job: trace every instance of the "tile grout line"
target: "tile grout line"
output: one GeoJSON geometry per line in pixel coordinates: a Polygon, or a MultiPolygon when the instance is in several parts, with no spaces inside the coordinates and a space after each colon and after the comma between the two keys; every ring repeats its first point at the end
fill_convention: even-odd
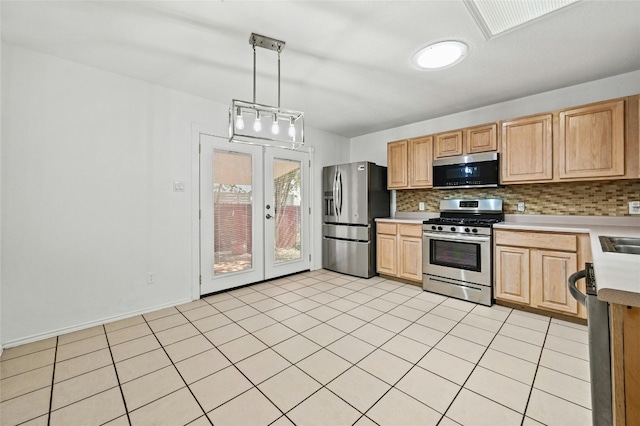
{"type": "MultiPolygon", "coordinates": [[[[452,400],[449,404],[443,415],[443,419],[444,418],[460,394],[463,388],[464,389],[477,394],[516,413],[521,414],[513,409],[501,403],[471,390],[464,387],[469,380],[473,373],[479,365],[480,362],[489,349],[490,345],[495,339],[498,335],[500,331],[507,322],[508,318],[513,313],[513,309],[504,321],[491,340],[487,345],[484,350],[482,354],[474,365],[471,371],[452,400]]],[[[470,310],[460,321],[470,314],[470,310]]],[[[522,415],[524,420],[525,415],[524,412],[522,415]]],[[[524,410],[526,414],[526,404],[524,410]]],[[[533,388],[533,382],[531,386],[533,388]]]]}
{"type": "MultiPolygon", "coordinates": [[[[131,421],[127,404],[122,387],[119,377],[118,371],[116,365],[116,363],[113,357],[113,354],[111,350],[111,346],[109,342],[109,336],[103,324],[103,329],[107,343],[107,348],[109,349],[109,353],[111,358],[113,368],[116,375],[118,386],[122,400],[124,405],[125,413],[129,425],[131,426],[131,421]]],[[[115,419],[111,419],[110,421],[115,419]]]]}
{"type": "Polygon", "coordinates": [[[55,372],[57,360],[57,352],[58,348],[59,338],[60,337],[56,336],[56,344],[54,353],[53,368],[51,383],[51,392],[50,396],[49,407],[47,415],[47,426],[50,426],[51,418],[51,412],[53,399],[53,395],[55,383],[55,372]]]}
{"type": "Polygon", "coordinates": [[[535,370],[533,378],[527,399],[524,410],[524,414],[523,418],[521,422],[521,426],[523,426],[525,421],[526,417],[527,410],[530,402],[534,387],[535,381],[544,349],[544,345],[546,341],[550,327],[551,321],[549,321],[543,342],[541,347],[540,354],[537,361],[535,370]]]}
{"type": "MultiPolygon", "coordinates": [[[[165,347],[161,341],[160,341],[155,332],[149,325],[149,323],[146,318],[143,317],[144,322],[147,326],[151,330],[152,334],[160,345],[163,351],[171,363],[173,367],[182,380],[185,386],[189,391],[191,395],[195,401],[198,405],[205,417],[209,422],[209,424],[213,426],[212,421],[208,418],[207,413],[193,393],[191,389],[172,359],[167,352],[165,347]]],[[[152,403],[169,395],[179,391],[180,389],[174,391],[162,396],[139,407],[136,409],[139,409],[152,403]]],[[[193,419],[194,421],[201,417],[196,417],[196,419],[193,419]]],[[[183,316],[182,311],[178,310],[183,316]]],[[[190,324],[191,324],[189,320],[185,317],[190,324]]],[[[150,373],[151,374],[155,372],[150,373]]]]}
{"type": "MultiPolygon", "coordinates": [[[[288,359],[284,358],[292,365],[290,366],[294,366],[304,373],[305,375],[309,377],[316,382],[321,385],[321,387],[315,391],[313,392],[301,401],[299,402],[287,411],[287,413],[291,412],[293,410],[298,406],[310,398],[318,392],[324,388],[325,389],[334,395],[338,398],[345,403],[350,406],[359,413],[360,413],[360,418],[359,416],[358,421],[364,414],[358,409],[352,405],[352,404],[345,400],[330,389],[326,387],[326,385],[318,381],[318,380],[311,376],[305,371],[296,365],[300,362],[308,358],[317,353],[322,349],[326,349],[328,345],[323,345],[325,346],[320,345],[316,342],[310,339],[309,339],[301,333],[295,330],[291,329],[294,332],[298,335],[309,340],[319,346],[321,348],[317,350],[303,358],[295,363],[291,363],[288,359]]],[[[328,384],[335,380],[343,374],[355,367],[361,368],[356,365],[358,363],[353,363],[350,361],[345,359],[338,354],[336,354],[333,352],[329,350],[331,353],[337,356],[342,359],[343,359],[351,365],[349,368],[331,380],[331,381],[326,384],[328,384]]],[[[287,415],[286,413],[285,413],[275,404],[271,400],[268,396],[264,395],[260,389],[254,383],[254,387],[260,391],[272,404],[282,412],[283,412],[283,416],[285,417],[290,421],[295,424],[287,415]]],[[[313,318],[319,321],[319,324],[315,325],[309,329],[316,327],[321,324],[326,324],[326,322],[334,318],[336,318],[334,317],[327,319],[329,320],[323,321],[319,320],[318,318],[312,317],[313,318]]],[[[253,333],[247,330],[235,321],[231,318],[227,317],[228,318],[234,323],[238,325],[240,327],[247,331],[248,335],[253,335],[253,333]]],[[[385,294],[392,292],[392,290],[389,290],[379,296],[375,296],[372,300],[374,300],[384,295],[385,294]]],[[[361,326],[354,330],[352,332],[366,325],[367,324],[371,323],[371,321],[365,321],[365,323],[361,325],[361,326]]],[[[377,318],[389,312],[390,311],[378,311],[382,313],[375,318],[377,318]]],[[[263,351],[259,351],[258,353],[265,351],[264,350],[271,349],[273,350],[271,345],[265,345],[268,347],[263,350],[263,351]]],[[[286,339],[281,342],[277,342],[279,344],[287,340],[294,338],[296,336],[291,336],[290,338],[286,339]]],[[[269,378],[265,379],[263,382],[270,379],[271,377],[275,377],[276,375],[280,373],[280,371],[269,378]]],[[[286,327],[289,328],[284,323],[283,325],[282,321],[277,321],[277,323],[281,324],[286,327]]],[[[385,342],[385,343],[392,339],[394,337],[400,333],[396,333],[395,335],[386,341],[385,342]]],[[[300,312],[300,313],[293,316],[294,317],[299,315],[302,314],[306,314],[306,312],[300,312]]],[[[246,392],[246,391],[239,395],[238,395],[231,399],[232,400],[240,396],[246,392]]],[[[340,311],[341,313],[338,315],[335,316],[343,315],[341,314],[346,314],[346,312],[340,311]]],[[[345,333],[345,336],[342,336],[340,339],[346,336],[347,335],[352,335],[349,333],[345,333]]],[[[319,294],[323,292],[330,291],[328,290],[324,290],[317,293],[319,294]]],[[[236,363],[232,363],[236,369],[240,370],[239,369],[235,364],[236,363]]],[[[306,299],[309,299],[309,297],[305,296],[300,296],[306,299]]],[[[245,376],[249,382],[253,383],[250,379],[245,376]]],[[[235,297],[242,302],[242,300],[233,295],[230,296],[235,297]]],[[[323,306],[326,306],[326,304],[321,304],[317,307],[323,306]]],[[[381,349],[381,345],[376,347],[376,349],[381,349]]],[[[415,321],[405,327],[406,328],[408,327],[415,322],[415,321]]],[[[289,317],[290,318],[285,318],[283,321],[288,319],[293,317],[289,317]]],[[[370,344],[372,343],[362,341],[365,343],[370,344]]],[[[414,297],[411,297],[407,300],[410,300],[414,297]]],[[[244,375],[244,374],[241,370],[240,373],[244,375]]],[[[276,350],[276,354],[277,353],[281,356],[283,356],[278,353],[276,350]]],[[[252,356],[256,354],[254,354],[246,358],[248,358],[252,356]]],[[[226,402],[220,405],[220,406],[224,405],[226,402]]],[[[398,303],[397,306],[398,306],[402,305],[398,303]]],[[[336,328],[338,330],[342,332],[343,331],[336,328]]],[[[214,343],[214,347],[216,347],[217,349],[217,347],[214,343]]],[[[354,291],[354,293],[360,291],[358,290],[359,291],[354,291]]],[[[328,326],[332,327],[329,323],[328,326]]],[[[352,337],[357,338],[356,336],[352,336],[352,337]]],[[[358,304],[361,306],[364,304],[358,304]]],[[[374,308],[370,308],[376,310],[378,310],[374,308]]],[[[290,292],[295,292],[293,291],[287,291],[290,292]]],[[[333,341],[329,344],[334,343],[333,341]]],[[[359,339],[357,339],[361,341],[363,340],[359,339]]],[[[394,303],[396,302],[392,302],[390,303],[394,303]]],[[[211,304],[214,308],[213,304],[211,304]]],[[[226,357],[226,355],[222,354],[226,357]]],[[[319,283],[322,282],[321,280],[319,283]]],[[[247,304],[244,302],[243,302],[243,303],[247,304]]],[[[312,310],[316,308],[311,309],[312,310]]],[[[381,327],[381,328],[385,329],[382,327],[381,327]]],[[[388,330],[388,331],[392,332],[389,330],[388,330]]],[[[208,337],[207,340],[209,340],[208,337]]],[[[372,375],[374,377],[378,378],[372,375]]],[[[436,305],[437,306],[440,304],[436,305]]],[[[278,308],[273,308],[276,309],[278,308]]],[[[400,318],[403,319],[405,318],[400,318]]],[[[240,336],[243,337],[245,336],[240,336]]],[[[227,343],[229,342],[224,342],[227,343]]],[[[291,367],[286,367],[289,368],[291,367]]],[[[276,421],[278,420],[277,418],[276,421]]]]}

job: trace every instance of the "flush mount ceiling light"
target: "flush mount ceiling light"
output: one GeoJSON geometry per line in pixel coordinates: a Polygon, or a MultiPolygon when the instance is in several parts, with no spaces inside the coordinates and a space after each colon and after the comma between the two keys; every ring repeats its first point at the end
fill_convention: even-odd
{"type": "Polygon", "coordinates": [[[412,64],[419,69],[438,69],[447,67],[457,63],[464,59],[467,55],[468,49],[467,45],[459,41],[443,41],[426,46],[416,53],[412,58],[412,64]]]}
{"type": "Polygon", "coordinates": [[[487,40],[520,26],[528,23],[576,2],[580,0],[520,0],[516,1],[478,0],[463,0],[487,40]]]}
{"type": "Polygon", "coordinates": [[[285,42],[268,37],[252,33],[249,40],[253,50],[253,102],[232,100],[229,110],[229,142],[244,143],[265,146],[271,146],[292,149],[300,148],[304,143],[304,112],[285,109],[280,107],[280,53],[284,48],[285,42]],[[278,52],[278,103],[276,107],[256,103],[256,46],[278,52]],[[287,127],[287,132],[280,132],[280,122],[287,127]],[[245,125],[245,119],[250,120],[248,125],[245,125]],[[263,127],[263,119],[267,125],[263,127]]]}

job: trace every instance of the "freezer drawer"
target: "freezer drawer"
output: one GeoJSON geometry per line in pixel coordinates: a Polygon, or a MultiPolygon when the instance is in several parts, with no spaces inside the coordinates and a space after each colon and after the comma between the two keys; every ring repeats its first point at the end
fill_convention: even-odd
{"type": "Polygon", "coordinates": [[[375,275],[375,253],[371,242],[365,242],[345,240],[323,237],[323,255],[322,259],[323,268],[337,272],[348,274],[365,278],[369,278],[375,275]]]}
{"type": "Polygon", "coordinates": [[[327,224],[323,224],[323,236],[328,237],[342,239],[364,241],[371,241],[371,226],[355,226],[347,225],[327,224]]]}

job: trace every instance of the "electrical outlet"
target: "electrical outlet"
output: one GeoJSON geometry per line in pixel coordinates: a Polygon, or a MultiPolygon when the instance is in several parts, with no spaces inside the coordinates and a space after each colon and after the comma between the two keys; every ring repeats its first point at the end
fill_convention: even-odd
{"type": "Polygon", "coordinates": [[[155,284],[155,273],[153,272],[148,272],[147,277],[147,284],[150,285],[155,284]]]}
{"type": "Polygon", "coordinates": [[[420,211],[424,211],[425,209],[425,203],[423,202],[419,202],[419,209],[420,211]]]}
{"type": "Polygon", "coordinates": [[[526,211],[525,210],[525,202],[518,202],[517,205],[517,211],[522,212],[526,211]]]}
{"type": "Polygon", "coordinates": [[[629,214],[635,214],[633,215],[640,214],[640,201],[632,201],[628,203],[629,207],[629,214]]]}

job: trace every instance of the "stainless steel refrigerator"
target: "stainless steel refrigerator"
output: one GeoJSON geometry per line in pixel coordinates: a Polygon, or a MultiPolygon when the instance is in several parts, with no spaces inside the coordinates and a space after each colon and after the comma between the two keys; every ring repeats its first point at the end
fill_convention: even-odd
{"type": "Polygon", "coordinates": [[[323,268],[334,271],[366,278],[374,276],[376,268],[376,248],[375,217],[390,217],[390,194],[387,188],[387,168],[370,162],[353,163],[324,167],[323,172],[323,256],[322,260],[323,268]]]}

